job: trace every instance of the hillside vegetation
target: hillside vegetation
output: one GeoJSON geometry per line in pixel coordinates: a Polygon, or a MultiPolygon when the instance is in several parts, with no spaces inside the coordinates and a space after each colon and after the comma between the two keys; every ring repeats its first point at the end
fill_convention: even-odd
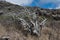
{"type": "Polygon", "coordinates": [[[25,7],[13,4],[9,3],[4,1],[5,2],[1,1],[3,2],[0,2],[0,40],[60,40],[60,9],[47,9],[36,7],[25,7]]]}

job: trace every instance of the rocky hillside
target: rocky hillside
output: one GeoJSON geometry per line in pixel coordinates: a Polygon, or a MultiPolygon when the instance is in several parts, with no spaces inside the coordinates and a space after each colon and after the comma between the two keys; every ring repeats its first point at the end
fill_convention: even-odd
{"type": "Polygon", "coordinates": [[[1,1],[0,4],[0,40],[60,40],[60,10],[58,9],[47,9],[36,7],[24,7],[17,5],[9,3],[5,1],[1,1]]]}

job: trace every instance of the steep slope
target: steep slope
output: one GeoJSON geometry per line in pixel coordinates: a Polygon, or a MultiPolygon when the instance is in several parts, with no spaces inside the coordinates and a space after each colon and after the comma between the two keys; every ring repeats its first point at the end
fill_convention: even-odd
{"type": "Polygon", "coordinates": [[[60,40],[60,10],[58,9],[54,10],[56,9],[45,9],[37,7],[24,7],[17,5],[9,3],[5,1],[3,2],[4,1],[0,2],[0,39],[3,40],[9,40],[7,39],[12,40],[60,40]]]}

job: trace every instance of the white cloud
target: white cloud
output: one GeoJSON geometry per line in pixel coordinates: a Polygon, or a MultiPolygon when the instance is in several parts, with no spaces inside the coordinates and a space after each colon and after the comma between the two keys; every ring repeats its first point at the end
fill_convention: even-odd
{"type": "Polygon", "coordinates": [[[48,9],[52,9],[54,8],[50,8],[48,9]]]}
{"type": "Polygon", "coordinates": [[[32,0],[5,0],[14,4],[23,5],[28,5],[32,3],[34,1],[32,0]]]}
{"type": "Polygon", "coordinates": [[[56,9],[60,9],[60,5],[55,8],[56,9]]]}

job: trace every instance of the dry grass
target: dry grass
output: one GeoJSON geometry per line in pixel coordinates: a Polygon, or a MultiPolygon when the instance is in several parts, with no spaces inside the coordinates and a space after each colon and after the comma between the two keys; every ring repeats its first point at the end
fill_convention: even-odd
{"type": "MultiPolygon", "coordinates": [[[[30,35],[29,33],[27,37],[23,35],[23,33],[21,33],[21,31],[18,31],[18,30],[14,29],[14,27],[9,28],[9,30],[7,30],[6,28],[0,24],[0,37],[2,37],[2,36],[9,36],[10,37],[10,40],[54,40],[54,38],[55,38],[55,40],[58,40],[56,39],[57,38],[57,32],[51,28],[48,27],[43,27],[41,31],[41,36],[40,37],[32,36],[32,35],[30,35]],[[49,39],[49,36],[51,36],[50,39],[49,39]],[[53,37],[55,37],[53,38],[53,37]]],[[[59,39],[60,39],[60,36],[59,36],[59,39]]],[[[60,34],[59,34],[60,35],[60,34]]]]}

